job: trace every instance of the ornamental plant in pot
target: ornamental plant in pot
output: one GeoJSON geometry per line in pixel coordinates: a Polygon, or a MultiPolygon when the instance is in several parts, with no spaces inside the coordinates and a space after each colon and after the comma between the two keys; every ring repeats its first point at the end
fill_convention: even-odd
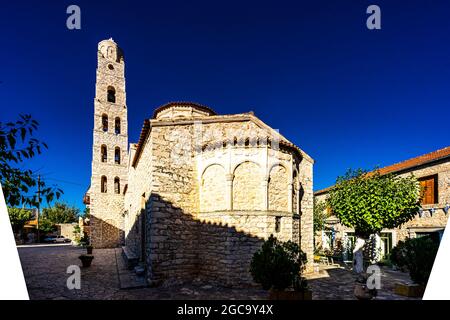
{"type": "Polygon", "coordinates": [[[311,299],[311,291],[308,289],[306,279],[301,277],[301,273],[304,269],[306,262],[306,255],[302,252],[297,244],[290,241],[286,242],[279,242],[272,234],[263,244],[260,250],[254,253],[251,263],[250,271],[255,282],[261,284],[264,290],[270,290],[269,299],[276,300],[302,300],[311,299]]]}
{"type": "Polygon", "coordinates": [[[90,254],[83,254],[79,256],[80,261],[81,260],[83,268],[84,267],[90,267],[91,264],[93,259],[94,259],[94,256],[90,254]]]}
{"type": "Polygon", "coordinates": [[[89,254],[92,254],[93,250],[93,246],[92,245],[88,245],[86,246],[87,254],[91,255],[89,254]]]}
{"type": "Polygon", "coordinates": [[[402,271],[408,271],[411,279],[415,283],[413,284],[395,283],[394,292],[401,295],[412,297],[422,297],[431,272],[436,255],[439,247],[438,243],[434,241],[429,237],[421,237],[419,238],[406,239],[405,241],[399,241],[396,247],[393,248],[390,257],[393,264],[402,271]]]}

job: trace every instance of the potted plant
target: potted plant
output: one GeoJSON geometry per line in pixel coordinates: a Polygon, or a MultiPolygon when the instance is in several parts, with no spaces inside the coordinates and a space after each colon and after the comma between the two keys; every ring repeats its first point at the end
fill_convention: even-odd
{"type": "Polygon", "coordinates": [[[252,259],[251,264],[250,271],[255,282],[261,284],[264,290],[270,290],[269,299],[274,300],[298,300],[311,299],[311,291],[308,289],[306,279],[302,278],[301,274],[304,269],[306,262],[306,255],[302,252],[297,244],[290,241],[286,242],[279,242],[272,234],[263,244],[260,250],[255,253],[252,259]]]}
{"type": "Polygon", "coordinates": [[[88,245],[86,246],[87,254],[90,255],[91,255],[93,251],[93,246],[92,245],[88,245]]]}
{"type": "Polygon", "coordinates": [[[428,237],[421,237],[401,241],[392,249],[391,256],[392,263],[399,269],[403,271],[409,271],[410,278],[415,283],[395,283],[394,292],[400,295],[411,297],[422,297],[424,293],[426,284],[427,284],[439,246],[435,241],[428,237]]]}
{"type": "Polygon", "coordinates": [[[367,276],[363,275],[360,275],[357,279],[355,283],[354,292],[354,296],[359,300],[370,300],[377,296],[377,290],[375,289],[369,289],[367,286],[367,276]]]}
{"type": "Polygon", "coordinates": [[[83,254],[79,256],[80,261],[81,260],[83,268],[84,267],[90,267],[91,264],[93,259],[94,259],[94,256],[90,254],[83,254]]]}

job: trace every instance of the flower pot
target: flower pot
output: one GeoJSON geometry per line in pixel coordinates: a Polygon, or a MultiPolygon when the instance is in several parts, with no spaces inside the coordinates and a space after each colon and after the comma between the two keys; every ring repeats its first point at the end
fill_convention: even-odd
{"type": "Polygon", "coordinates": [[[357,283],[356,282],[354,289],[354,296],[359,300],[370,300],[374,298],[375,294],[376,293],[372,290],[369,290],[366,286],[365,284],[357,283]]]}
{"type": "Polygon", "coordinates": [[[425,289],[425,286],[416,284],[395,283],[394,289],[394,293],[404,296],[408,297],[421,298],[423,297],[425,289]]]}
{"type": "Polygon", "coordinates": [[[83,268],[84,267],[90,267],[91,264],[94,257],[93,255],[83,254],[79,256],[80,261],[81,260],[83,268]]]}
{"type": "Polygon", "coordinates": [[[269,300],[312,300],[312,291],[308,289],[301,291],[288,291],[270,290],[269,296],[269,300]]]}
{"type": "Polygon", "coordinates": [[[93,247],[91,246],[87,246],[86,248],[88,256],[89,255],[91,255],[93,251],[93,247]]]}

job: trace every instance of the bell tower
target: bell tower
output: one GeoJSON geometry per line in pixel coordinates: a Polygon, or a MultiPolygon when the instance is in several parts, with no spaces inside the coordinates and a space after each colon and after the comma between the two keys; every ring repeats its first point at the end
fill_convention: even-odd
{"type": "Polygon", "coordinates": [[[95,247],[116,247],[124,242],[123,218],[124,206],[124,188],[127,183],[127,177],[128,159],[127,155],[128,137],[127,113],[124,68],[124,59],[123,52],[111,37],[110,39],[99,42],[97,55],[98,59],[94,105],[93,145],[91,186],[89,191],[90,201],[91,244],[95,247]]]}

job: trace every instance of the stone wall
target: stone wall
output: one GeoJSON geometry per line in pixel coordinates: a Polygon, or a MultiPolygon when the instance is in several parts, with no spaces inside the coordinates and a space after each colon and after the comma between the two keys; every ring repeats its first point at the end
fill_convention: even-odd
{"type": "Polygon", "coordinates": [[[314,235],[313,232],[313,161],[304,157],[299,165],[299,179],[301,188],[299,197],[300,209],[300,241],[301,249],[306,253],[308,262],[306,271],[311,272],[313,268],[314,235]]]}
{"type": "Polygon", "coordinates": [[[76,223],[64,223],[60,224],[56,224],[58,236],[59,235],[63,236],[68,239],[73,240],[75,239],[74,231],[74,227],[78,224],[76,223]]]}
{"type": "Polygon", "coordinates": [[[269,210],[278,211],[288,211],[288,196],[289,198],[288,189],[288,175],[287,171],[284,167],[280,165],[276,165],[271,169],[269,177],[268,186],[269,206],[269,210]]]}
{"type": "Polygon", "coordinates": [[[260,167],[255,162],[246,161],[236,167],[234,172],[233,187],[233,210],[263,210],[263,186],[262,184],[263,178],[260,167]]]}
{"type": "Polygon", "coordinates": [[[200,202],[200,211],[205,212],[217,210],[226,210],[227,206],[225,197],[226,183],[226,178],[225,169],[221,165],[215,164],[206,168],[203,174],[201,179],[200,202]]]}

